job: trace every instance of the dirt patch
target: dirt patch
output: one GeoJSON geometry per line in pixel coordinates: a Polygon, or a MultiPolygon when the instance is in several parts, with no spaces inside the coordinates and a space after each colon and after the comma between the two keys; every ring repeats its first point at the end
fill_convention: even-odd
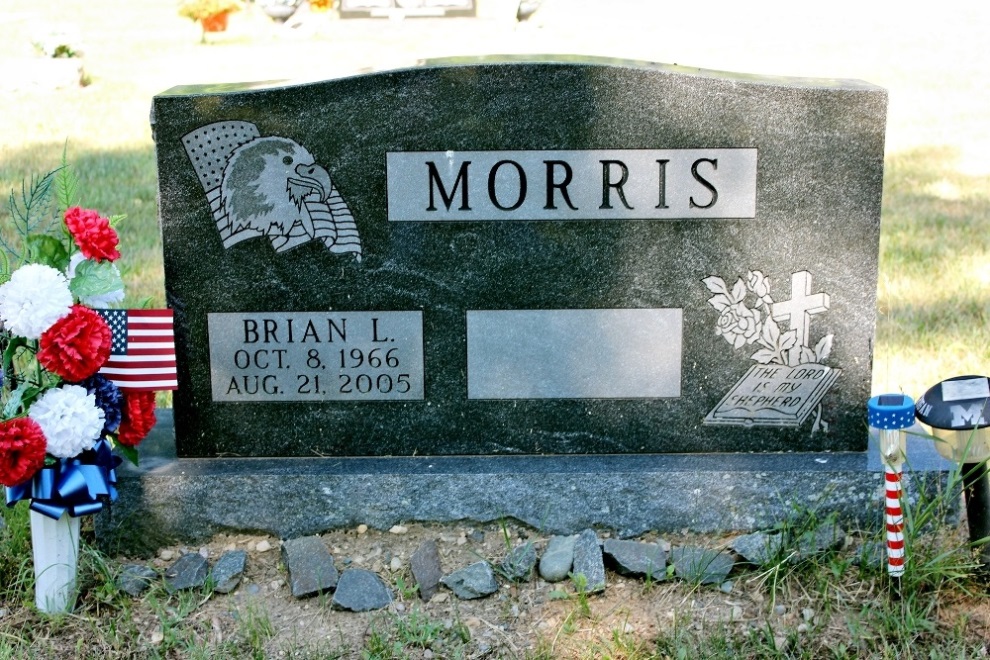
{"type": "MultiPolygon", "coordinates": [[[[222,657],[281,658],[552,658],[783,657],[984,657],[990,630],[990,608],[985,601],[985,585],[972,579],[946,580],[949,574],[966,574],[965,528],[945,528],[934,538],[919,538],[909,554],[909,580],[899,598],[881,566],[861,567],[856,560],[863,535],[847,535],[843,548],[762,569],[737,563],[725,584],[700,586],[676,579],[632,579],[608,570],[605,593],[584,596],[570,580],[552,585],[536,577],[518,584],[499,576],[499,590],[485,599],[459,600],[445,587],[429,602],[420,601],[413,584],[409,559],[423,541],[435,540],[445,573],[485,559],[496,565],[512,548],[530,540],[542,552],[550,538],[530,528],[510,522],[504,524],[410,524],[394,531],[341,529],[320,536],[342,571],[356,566],[377,572],[393,590],[396,598],[386,609],[363,614],[333,610],[330,593],[300,600],[291,596],[277,538],[243,534],[218,535],[200,547],[164,547],[153,560],[103,556],[85,544],[79,575],[81,594],[71,616],[51,617],[38,614],[32,606],[30,549],[14,545],[22,572],[6,584],[7,601],[0,601],[0,657],[187,658],[222,657]],[[245,575],[234,593],[223,595],[204,588],[168,593],[160,579],[138,598],[113,587],[123,565],[132,562],[152,567],[159,575],[185,552],[201,552],[214,563],[225,551],[243,549],[248,556],[245,575]]],[[[734,536],[684,534],[647,535],[641,540],[722,549],[734,536]]],[[[92,541],[92,529],[87,529],[83,540],[92,541]]]]}
{"type": "MultiPolygon", "coordinates": [[[[444,588],[427,603],[419,600],[408,561],[419,545],[429,539],[436,541],[445,574],[484,559],[496,564],[516,545],[531,540],[541,553],[549,539],[524,528],[509,524],[482,526],[406,525],[394,532],[359,529],[340,530],[321,535],[341,571],[356,566],[374,571],[392,587],[397,599],[384,611],[365,613],[333,611],[328,594],[300,600],[290,596],[278,538],[243,535],[218,535],[203,547],[164,547],[155,559],[143,562],[161,572],[186,551],[205,553],[213,563],[225,551],[237,549],[249,553],[245,574],[240,586],[230,595],[213,594],[197,610],[194,617],[209,624],[211,643],[242,634],[244,616],[268,616],[274,632],[264,646],[274,656],[304,649],[335,649],[358,654],[378,638],[394,639],[408,645],[415,632],[395,630],[411,617],[420,628],[440,627],[433,635],[439,642],[424,641],[419,649],[424,657],[441,657],[430,647],[457,647],[468,656],[495,654],[499,657],[523,657],[543,649],[562,653],[584,649],[596,643],[611,643],[616,634],[632,641],[653,639],[676,623],[678,616],[688,612],[693,625],[734,623],[741,627],[759,619],[764,597],[756,590],[733,581],[727,594],[717,587],[691,588],[681,583],[625,578],[609,570],[606,592],[581,598],[571,582],[552,584],[537,577],[515,585],[500,577],[498,592],[484,599],[460,600],[444,588]]],[[[162,642],[161,622],[153,615],[142,622],[141,643],[152,645],[162,642]]]]}
{"type": "MultiPolygon", "coordinates": [[[[498,593],[484,599],[460,600],[444,588],[429,602],[419,600],[409,566],[410,557],[424,540],[433,539],[437,544],[445,574],[483,559],[497,564],[513,546],[531,540],[541,553],[549,539],[521,526],[509,524],[484,526],[408,525],[395,532],[359,529],[334,531],[321,536],[341,570],[353,567],[369,569],[381,576],[396,591],[396,600],[385,610],[368,614],[333,611],[328,594],[300,600],[290,596],[277,538],[242,535],[219,535],[202,547],[168,547],[147,564],[161,572],[184,552],[204,552],[213,563],[225,550],[246,549],[248,558],[245,576],[234,594],[207,596],[192,616],[206,632],[204,642],[215,645],[245,635],[245,629],[267,617],[272,629],[264,645],[266,657],[286,657],[315,652],[350,657],[399,643],[407,657],[533,657],[566,657],[587,654],[590,649],[645,648],[679,630],[700,636],[713,629],[741,634],[769,626],[785,638],[803,626],[825,625],[811,597],[775,607],[769,607],[764,582],[758,573],[733,574],[727,584],[701,587],[663,578],[646,580],[623,577],[609,570],[605,593],[581,597],[570,582],[551,584],[537,577],[515,585],[500,577],[498,593]]],[[[161,617],[142,614],[140,643],[153,647],[164,642],[161,617]]],[[[727,539],[678,538],[677,543],[702,543],[710,547],[722,547],[727,539]]]]}

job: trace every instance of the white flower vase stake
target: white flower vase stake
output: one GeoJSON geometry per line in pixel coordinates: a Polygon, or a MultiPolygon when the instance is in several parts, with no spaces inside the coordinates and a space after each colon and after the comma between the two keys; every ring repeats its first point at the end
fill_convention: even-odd
{"type": "Polygon", "coordinates": [[[80,519],[64,513],[57,521],[32,510],[30,516],[33,555],[35,572],[35,603],[38,610],[45,613],[67,613],[73,609],[76,597],[76,583],[80,519]]]}
{"type": "Polygon", "coordinates": [[[116,310],[114,328],[91,306],[117,303],[123,299],[123,286],[117,266],[119,237],[113,225],[123,217],[102,217],[98,211],[73,205],[72,199],[80,182],[64,164],[44,177],[32,177],[19,202],[10,197],[11,237],[0,242],[0,346],[4,350],[0,382],[0,484],[6,487],[6,505],[31,499],[30,521],[35,571],[36,607],[43,613],[66,613],[75,608],[80,525],[79,516],[94,514],[117,497],[114,471],[121,459],[111,453],[115,447],[136,464],[136,446],[155,424],[153,384],[175,389],[174,361],[169,369],[165,355],[174,359],[170,310],[116,310]],[[110,363],[113,347],[124,348],[133,327],[145,323],[136,333],[151,341],[166,372],[155,368],[153,378],[126,359],[134,354],[119,355],[127,364],[110,363]],[[63,214],[59,222],[49,210],[56,204],[63,214]],[[69,505],[75,517],[62,512],[69,505]],[[40,511],[61,516],[53,520],[40,511]]]}

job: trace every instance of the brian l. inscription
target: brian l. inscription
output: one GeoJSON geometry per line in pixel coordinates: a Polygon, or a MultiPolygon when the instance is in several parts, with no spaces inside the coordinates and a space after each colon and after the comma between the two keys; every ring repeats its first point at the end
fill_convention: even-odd
{"type": "Polygon", "coordinates": [[[752,148],[732,149],[600,150],[393,152],[387,153],[388,215],[390,221],[548,220],[755,218],[757,150],[752,148]]]}
{"type": "Polygon", "coordinates": [[[212,392],[214,401],[235,402],[356,400],[415,400],[424,398],[423,331],[422,313],[417,311],[319,313],[299,312],[214,313],[208,314],[212,392]]]}

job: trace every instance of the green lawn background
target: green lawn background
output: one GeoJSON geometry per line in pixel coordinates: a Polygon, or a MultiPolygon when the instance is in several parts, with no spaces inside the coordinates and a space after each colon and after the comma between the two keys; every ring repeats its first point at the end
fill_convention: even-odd
{"type": "MultiPolygon", "coordinates": [[[[914,7],[898,3],[841,1],[804,6],[781,2],[670,3],[641,0],[550,0],[528,24],[516,25],[513,0],[479,0],[479,19],[337,21],[333,15],[309,16],[298,29],[274,24],[252,5],[231,19],[230,30],[201,44],[199,27],[178,16],[172,0],[1,0],[0,19],[0,191],[5,195],[30,174],[47,171],[59,161],[64,145],[84,184],[83,204],[108,213],[126,213],[123,268],[131,302],[150,296],[157,305],[164,302],[160,239],[156,219],[154,149],[148,120],[151,96],[174,85],[297,78],[313,79],[414,63],[417,58],[490,53],[584,53],[762,74],[863,79],[887,88],[890,95],[886,157],[874,391],[901,391],[916,397],[944,377],[989,371],[990,331],[987,327],[990,278],[990,89],[988,82],[990,11],[985,4],[956,0],[914,7]],[[35,54],[30,40],[65,24],[82,35],[88,87],[56,91],[31,87],[23,78],[35,54]]],[[[0,223],[10,223],[4,207],[0,223]]]]}

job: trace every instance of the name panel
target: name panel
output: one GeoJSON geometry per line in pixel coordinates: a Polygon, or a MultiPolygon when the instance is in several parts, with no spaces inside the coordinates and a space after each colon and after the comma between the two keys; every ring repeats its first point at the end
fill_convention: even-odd
{"type": "Polygon", "coordinates": [[[584,309],[580,310],[529,310],[467,311],[468,399],[668,398],[681,396],[682,334],[682,309],[584,309]]]}
{"type": "Polygon", "coordinates": [[[208,317],[212,395],[214,402],[232,402],[415,400],[424,398],[423,320],[421,311],[376,311],[372,312],[292,312],[210,313],[208,317]]]}
{"type": "Polygon", "coordinates": [[[740,218],[755,218],[757,150],[753,148],[728,149],[612,150],[565,150],[406,152],[387,152],[388,215],[389,221],[573,220],[642,219],[648,220],[740,218]]]}

